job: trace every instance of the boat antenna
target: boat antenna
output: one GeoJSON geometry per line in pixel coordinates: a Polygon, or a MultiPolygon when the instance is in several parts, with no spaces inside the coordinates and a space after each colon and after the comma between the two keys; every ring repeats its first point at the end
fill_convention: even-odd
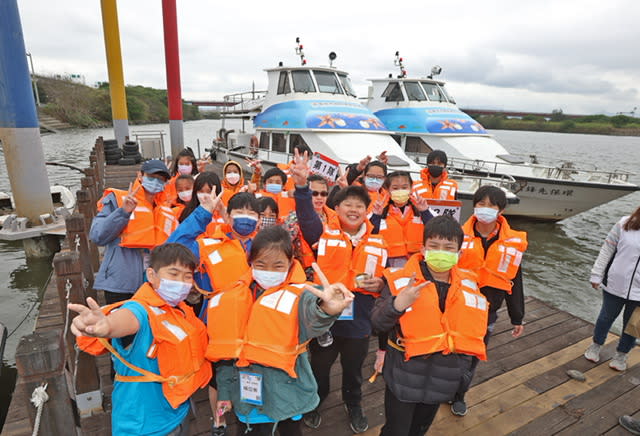
{"type": "Polygon", "coordinates": [[[398,78],[405,78],[407,74],[407,72],[404,68],[403,62],[403,58],[399,56],[399,51],[396,51],[395,56],[394,65],[400,68],[400,75],[398,75],[398,78]]]}
{"type": "Polygon", "coordinates": [[[434,65],[431,70],[431,74],[426,77],[433,80],[433,76],[435,76],[441,74],[442,68],[438,65],[434,65]]]}
{"type": "Polygon", "coordinates": [[[333,62],[337,57],[337,55],[334,51],[330,52],[328,56],[329,58],[330,63],[330,67],[333,67],[333,62]]]}
{"type": "Polygon", "coordinates": [[[300,56],[302,66],[306,65],[306,61],[305,56],[303,50],[303,46],[304,45],[300,44],[300,38],[298,37],[296,37],[296,41],[297,45],[295,51],[296,51],[296,55],[300,56]]]}

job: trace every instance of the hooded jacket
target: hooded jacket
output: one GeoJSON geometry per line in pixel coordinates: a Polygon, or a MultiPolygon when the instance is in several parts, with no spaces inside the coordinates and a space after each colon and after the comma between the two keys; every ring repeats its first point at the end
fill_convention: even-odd
{"type": "Polygon", "coordinates": [[[225,164],[223,168],[221,184],[223,191],[221,199],[226,208],[230,198],[238,192],[244,185],[244,173],[242,167],[238,162],[232,160],[228,160],[225,164]],[[227,181],[225,176],[226,170],[229,165],[233,165],[239,168],[240,173],[240,178],[237,184],[232,185],[227,181]]]}

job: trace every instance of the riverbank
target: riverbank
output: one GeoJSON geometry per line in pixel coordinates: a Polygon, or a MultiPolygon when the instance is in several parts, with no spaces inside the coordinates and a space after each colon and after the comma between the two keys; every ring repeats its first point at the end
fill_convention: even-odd
{"type": "MultiPolygon", "coordinates": [[[[96,128],[110,126],[112,122],[111,104],[109,92],[109,84],[105,82],[99,82],[97,87],[87,86],[72,79],[38,76],[37,81],[39,95],[42,105],[40,110],[44,113],[69,124],[76,128],[96,128]]],[[[140,124],[163,123],[168,123],[167,90],[157,89],[141,86],[126,85],[127,106],[130,125],[140,124]]],[[[183,104],[183,116],[185,121],[198,120],[203,118],[197,106],[183,104]]]]}

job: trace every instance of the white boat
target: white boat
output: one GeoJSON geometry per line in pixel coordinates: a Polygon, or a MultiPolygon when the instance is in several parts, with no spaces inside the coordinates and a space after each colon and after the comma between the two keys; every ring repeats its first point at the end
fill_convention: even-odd
{"type": "Polygon", "coordinates": [[[596,168],[585,168],[568,161],[545,162],[533,155],[524,157],[511,154],[475,120],[460,110],[445,88],[445,82],[432,78],[442,70],[437,66],[433,68],[430,76],[423,78],[407,78],[402,60],[396,52],[395,64],[400,70],[400,75],[379,79],[372,79],[366,106],[393,132],[394,138],[404,152],[418,163],[425,164],[427,155],[431,150],[438,149],[445,151],[449,158],[448,166],[464,174],[491,176],[507,175],[516,179],[510,190],[520,198],[519,203],[508,208],[506,214],[545,220],[557,221],[572,216],[640,189],[637,185],[629,182],[630,173],[622,171],[603,171],[596,168]]]}
{"type": "MultiPolygon", "coordinates": [[[[54,185],[50,187],[53,205],[57,215],[73,213],[76,203],[76,197],[70,189],[61,185],[54,185]]],[[[9,193],[4,192],[0,192],[0,227],[2,227],[6,218],[15,212],[15,206],[13,196],[9,193]]]]}
{"type": "MultiPolygon", "coordinates": [[[[250,91],[226,96],[225,101],[237,103],[222,112],[223,118],[237,118],[253,121],[254,132],[219,132],[214,153],[216,160],[223,162],[232,159],[241,161],[245,157],[258,158],[268,166],[291,161],[294,144],[307,144],[314,152],[318,152],[344,165],[357,162],[367,155],[376,156],[385,151],[389,159],[389,169],[410,171],[416,181],[422,167],[404,152],[381,121],[358,99],[353,89],[347,72],[334,68],[335,52],[329,55],[331,65],[320,67],[307,66],[300,44],[295,51],[301,58],[301,66],[283,66],[282,61],[278,67],[267,69],[268,87],[266,91],[250,91]],[[258,147],[250,148],[250,140],[254,134],[258,139],[258,147]]],[[[508,176],[496,177],[473,175],[452,174],[460,184],[459,197],[463,202],[463,217],[470,209],[470,200],[473,193],[481,184],[492,184],[503,187],[511,185],[515,180],[508,176]]],[[[511,204],[519,200],[505,188],[511,204]]]]}

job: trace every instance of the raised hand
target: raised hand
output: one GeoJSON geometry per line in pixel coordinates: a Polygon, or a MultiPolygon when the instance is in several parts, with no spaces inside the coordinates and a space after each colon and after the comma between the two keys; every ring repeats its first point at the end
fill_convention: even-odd
{"type": "Polygon", "coordinates": [[[197,161],[197,168],[199,173],[204,172],[206,169],[206,167],[210,162],[211,164],[210,157],[209,155],[207,158],[202,158],[197,161]]]}
{"type": "Polygon", "coordinates": [[[313,262],[312,267],[316,273],[324,289],[320,290],[313,286],[305,285],[305,289],[312,293],[322,301],[320,308],[327,314],[333,316],[338,315],[344,311],[352,302],[354,298],[354,294],[345,287],[342,283],[330,284],[328,280],[317,264],[313,262]]]}
{"type": "Polygon", "coordinates": [[[309,171],[308,161],[309,163],[309,157],[306,151],[301,156],[298,149],[294,147],[294,164],[291,168],[292,177],[296,186],[304,186],[307,184],[307,180],[309,171]]]}
{"type": "Polygon", "coordinates": [[[396,297],[393,304],[395,309],[400,312],[403,312],[416,301],[420,294],[421,289],[429,283],[426,281],[418,285],[415,285],[415,281],[416,277],[415,272],[411,277],[406,287],[404,287],[396,297]]]}
{"type": "Polygon", "coordinates": [[[261,160],[257,159],[250,159],[246,157],[245,158],[246,163],[249,167],[254,168],[254,171],[261,173],[262,173],[262,169],[261,160]]]}
{"type": "Polygon", "coordinates": [[[122,209],[129,214],[133,212],[137,206],[138,202],[136,198],[137,193],[141,189],[142,185],[140,183],[136,188],[136,189],[132,191],[133,185],[134,184],[130,183],[127,196],[124,197],[122,205],[122,209]]]}
{"type": "Polygon", "coordinates": [[[429,207],[428,200],[425,198],[421,196],[414,193],[411,194],[411,199],[416,208],[419,212],[423,212],[427,210],[429,207]]]}
{"type": "Polygon", "coordinates": [[[358,172],[360,172],[364,171],[365,167],[370,163],[372,159],[371,156],[367,155],[365,158],[361,159],[359,163],[358,164],[357,168],[356,168],[358,172]]]}
{"type": "Polygon", "coordinates": [[[382,215],[384,209],[388,203],[389,199],[389,194],[385,191],[383,194],[379,195],[377,200],[374,203],[372,209],[373,214],[380,215],[382,215]]]}
{"type": "Polygon", "coordinates": [[[210,194],[204,195],[200,199],[200,205],[208,211],[212,213],[218,209],[221,202],[222,192],[218,195],[215,194],[217,190],[216,186],[212,186],[212,190],[210,194]]]}
{"type": "Polygon", "coordinates": [[[388,166],[388,156],[386,155],[387,151],[385,150],[377,156],[376,155],[376,159],[388,166]]]}
{"type": "Polygon", "coordinates": [[[110,325],[106,315],[104,314],[95,300],[90,297],[86,299],[87,305],[68,303],[69,309],[80,314],[73,319],[70,327],[72,333],[77,336],[107,337],[110,331],[110,325]]]}
{"type": "Polygon", "coordinates": [[[249,182],[247,185],[247,192],[254,194],[258,189],[257,184],[255,183],[249,182]]]}
{"type": "Polygon", "coordinates": [[[339,173],[339,177],[336,179],[336,183],[340,188],[344,188],[348,186],[347,173],[340,166],[338,169],[339,173]]]}

